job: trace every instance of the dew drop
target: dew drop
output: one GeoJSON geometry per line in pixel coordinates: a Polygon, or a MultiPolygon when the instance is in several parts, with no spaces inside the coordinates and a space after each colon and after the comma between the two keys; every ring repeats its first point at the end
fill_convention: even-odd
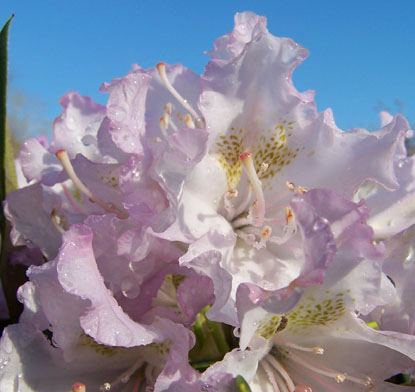
{"type": "Polygon", "coordinates": [[[317,221],[313,224],[313,230],[316,231],[320,230],[325,226],[324,223],[319,220],[317,221]]]}
{"type": "Polygon", "coordinates": [[[13,346],[11,341],[9,340],[5,340],[3,346],[4,351],[8,354],[11,354],[13,349],[13,346]]]}
{"type": "Polygon", "coordinates": [[[297,52],[296,48],[291,45],[287,44],[282,46],[281,53],[281,59],[282,63],[286,65],[290,65],[296,61],[297,59],[297,52]]]}
{"type": "Polygon", "coordinates": [[[140,292],[140,288],[139,284],[135,278],[131,277],[127,277],[122,280],[121,285],[121,290],[123,295],[127,298],[132,299],[136,298],[139,294],[140,292]]]}
{"type": "Polygon", "coordinates": [[[110,118],[111,117],[114,121],[118,122],[122,122],[125,119],[127,114],[124,108],[121,107],[117,105],[111,105],[107,108],[107,112],[110,118]]]}

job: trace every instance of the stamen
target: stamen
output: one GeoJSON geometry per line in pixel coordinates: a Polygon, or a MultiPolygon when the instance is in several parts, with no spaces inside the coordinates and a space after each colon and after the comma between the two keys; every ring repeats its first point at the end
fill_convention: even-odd
{"type": "Polygon", "coordinates": [[[77,382],[73,384],[72,388],[72,392],[86,392],[86,388],[85,384],[78,382],[77,382]]]}
{"type": "Polygon", "coordinates": [[[130,379],[133,374],[142,366],[143,362],[144,361],[140,358],[126,371],[123,373],[116,379],[112,382],[111,383],[107,382],[101,385],[100,388],[100,392],[104,392],[111,391],[113,387],[115,387],[121,384],[126,384],[130,379]]]}
{"type": "Polygon", "coordinates": [[[273,388],[274,392],[281,392],[280,387],[279,389],[278,384],[274,376],[270,365],[266,361],[262,361],[261,360],[260,365],[263,369],[269,381],[273,388]]]}
{"type": "Polygon", "coordinates": [[[308,386],[304,385],[298,385],[294,388],[296,389],[292,392],[312,392],[312,388],[308,386]]]}
{"type": "Polygon", "coordinates": [[[286,181],[285,186],[286,184],[287,189],[288,190],[279,195],[275,198],[270,201],[266,204],[266,208],[267,210],[271,208],[279,207],[282,205],[276,205],[274,204],[289,196],[294,192],[295,188],[295,184],[292,182],[286,181]]]}
{"type": "Polygon", "coordinates": [[[284,380],[279,373],[276,372],[274,375],[281,390],[281,392],[292,392],[290,391],[289,391],[284,381],[284,380]]]}
{"type": "Polygon", "coordinates": [[[277,344],[292,348],[297,350],[306,352],[310,352],[317,355],[321,355],[324,354],[324,348],[316,346],[314,347],[307,347],[298,345],[294,343],[284,341],[284,340],[280,338],[276,340],[277,344]]]}
{"type": "Polygon", "coordinates": [[[266,225],[265,225],[262,230],[260,234],[260,241],[255,246],[255,248],[260,249],[266,246],[266,243],[270,237],[271,233],[272,233],[272,229],[270,226],[266,225]]]}
{"type": "Polygon", "coordinates": [[[100,199],[89,190],[82,182],[76,174],[72,165],[69,158],[68,154],[66,150],[58,150],[55,155],[58,158],[67,174],[77,188],[91,200],[103,208],[106,212],[111,213],[115,213],[119,219],[125,219],[129,216],[117,208],[105,202],[100,199]]]}
{"type": "Polygon", "coordinates": [[[286,181],[286,186],[290,191],[294,191],[295,188],[295,184],[292,182],[286,181]]]}
{"type": "Polygon", "coordinates": [[[266,163],[262,163],[260,168],[258,172],[258,177],[261,177],[267,170],[269,166],[270,165],[266,163]]]}
{"type": "Polygon", "coordinates": [[[103,384],[99,387],[100,392],[107,392],[111,391],[112,387],[110,383],[107,382],[103,384]]]}
{"type": "Polygon", "coordinates": [[[286,207],[285,213],[286,221],[286,225],[284,228],[284,232],[283,236],[279,237],[275,236],[270,237],[269,240],[270,241],[279,245],[284,244],[296,233],[296,227],[295,218],[292,210],[290,207],[286,207]]]}
{"type": "Polygon", "coordinates": [[[172,103],[168,102],[170,103],[165,104],[164,109],[164,113],[169,114],[167,115],[171,115],[173,111],[173,107],[172,103]]]}
{"type": "Polygon", "coordinates": [[[171,115],[173,110],[173,106],[171,103],[167,103],[166,105],[165,103],[163,114],[159,122],[160,128],[162,132],[164,138],[167,139],[168,135],[167,130],[170,125],[176,133],[177,129],[177,128],[173,121],[172,122],[171,115]]]}
{"type": "Polygon", "coordinates": [[[250,216],[253,212],[253,220],[252,224],[255,226],[262,226],[263,224],[265,213],[265,200],[261,182],[255,170],[254,164],[251,152],[245,152],[240,155],[240,159],[242,163],[248,177],[250,181],[252,188],[257,199],[253,204],[250,210],[250,216]]]}
{"type": "Polygon", "coordinates": [[[161,62],[156,65],[156,67],[158,72],[163,83],[167,89],[181,104],[186,110],[188,110],[195,119],[196,125],[200,128],[204,128],[204,121],[192,107],[188,102],[188,101],[181,96],[178,91],[174,88],[170,82],[167,77],[165,63],[161,62]]]}
{"type": "Polygon", "coordinates": [[[224,199],[225,209],[227,210],[228,220],[231,221],[235,213],[235,209],[233,203],[232,204],[232,199],[235,199],[238,195],[238,191],[235,189],[231,189],[227,191],[224,199]]]}
{"type": "Polygon", "coordinates": [[[296,190],[297,194],[298,193],[304,194],[307,193],[307,189],[301,186],[298,186],[296,190]]]}
{"type": "Polygon", "coordinates": [[[289,391],[293,391],[295,390],[295,386],[293,381],[288,373],[278,360],[271,355],[269,355],[265,358],[265,362],[266,361],[271,365],[280,373],[288,387],[289,391]]]}
{"type": "Polygon", "coordinates": [[[164,138],[167,139],[168,137],[167,130],[169,126],[170,115],[164,112],[159,121],[159,125],[162,132],[164,138]]]}
{"type": "Polygon", "coordinates": [[[183,113],[178,113],[177,116],[178,120],[184,123],[188,128],[192,128],[193,129],[195,128],[195,124],[194,124],[192,116],[189,114],[184,115],[183,113]]]}
{"type": "Polygon", "coordinates": [[[348,375],[326,367],[327,370],[317,367],[304,360],[300,357],[295,354],[287,351],[286,353],[293,361],[318,374],[334,379],[338,383],[342,383],[346,380],[348,380],[367,387],[371,387],[374,385],[369,376],[364,380],[348,375]]]}
{"type": "Polygon", "coordinates": [[[75,212],[80,213],[86,215],[88,215],[88,212],[81,207],[74,201],[72,196],[65,183],[61,183],[61,185],[63,189],[64,194],[69,203],[72,207],[74,211],[75,212]]]}
{"type": "Polygon", "coordinates": [[[139,373],[134,384],[132,392],[139,392],[142,382],[144,378],[143,372],[139,372],[139,373]]]}
{"type": "Polygon", "coordinates": [[[64,216],[60,216],[57,211],[56,208],[53,208],[50,215],[51,220],[56,229],[62,234],[65,233],[65,230],[63,226],[65,225],[65,218],[64,216]]]}
{"type": "Polygon", "coordinates": [[[285,213],[287,225],[291,222],[293,221],[294,217],[294,215],[292,209],[290,207],[286,207],[285,213]]]}

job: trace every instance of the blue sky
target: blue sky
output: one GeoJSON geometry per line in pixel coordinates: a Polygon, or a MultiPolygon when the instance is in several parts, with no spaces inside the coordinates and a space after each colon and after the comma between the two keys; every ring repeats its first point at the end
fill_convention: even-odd
{"type": "Polygon", "coordinates": [[[232,29],[234,13],[249,10],[268,17],[268,28],[274,35],[290,37],[309,49],[311,55],[294,73],[294,83],[299,91],[315,89],[318,110],[332,107],[337,124],[342,128],[363,127],[373,129],[378,125],[378,110],[388,108],[392,113],[403,112],[413,125],[415,121],[415,2],[409,1],[293,1],[225,1],[180,1],[117,0],[109,1],[86,0],[80,1],[43,1],[3,0],[0,10],[0,21],[5,21],[12,12],[16,14],[10,30],[9,68],[12,79],[11,85],[45,102],[41,115],[52,119],[60,113],[58,98],[70,89],[85,94],[104,104],[107,96],[97,91],[101,83],[123,75],[129,70],[132,62],[146,68],[154,66],[159,61],[174,63],[180,62],[199,73],[203,72],[207,59],[203,52],[212,49],[214,40],[232,29]]]}

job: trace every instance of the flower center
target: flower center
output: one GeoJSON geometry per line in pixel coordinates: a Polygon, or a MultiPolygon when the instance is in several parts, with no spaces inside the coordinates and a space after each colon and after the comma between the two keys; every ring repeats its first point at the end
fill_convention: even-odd
{"type": "Polygon", "coordinates": [[[247,243],[257,249],[265,247],[268,241],[282,245],[289,240],[296,232],[296,225],[293,212],[287,203],[281,203],[283,199],[291,195],[294,191],[302,193],[306,192],[305,188],[299,187],[296,190],[294,184],[290,182],[286,183],[287,191],[268,203],[266,203],[264,191],[260,177],[265,174],[269,166],[266,162],[262,163],[258,172],[255,169],[253,158],[251,152],[243,152],[240,156],[240,160],[249,182],[245,188],[245,192],[240,197],[240,192],[235,189],[228,190],[224,196],[224,203],[227,214],[227,218],[230,222],[236,234],[247,243]],[[272,235],[274,231],[280,232],[280,235],[272,235]],[[283,211],[285,215],[281,216],[283,211]],[[252,202],[253,197],[256,199],[252,202]]]}

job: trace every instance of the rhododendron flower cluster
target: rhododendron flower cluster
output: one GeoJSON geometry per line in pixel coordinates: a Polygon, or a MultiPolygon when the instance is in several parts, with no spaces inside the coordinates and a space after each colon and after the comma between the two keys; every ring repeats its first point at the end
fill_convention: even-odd
{"type": "Polygon", "coordinates": [[[381,129],[375,132],[358,129],[343,131],[336,126],[331,110],[317,112],[313,91],[298,92],[291,81],[292,72],[308,55],[307,49],[287,38],[278,38],[267,32],[266,18],[247,12],[235,15],[235,29],[217,40],[201,77],[181,65],[158,64],[147,70],[135,65],[127,75],[103,84],[99,90],[109,95],[106,107],[72,91],[61,97],[62,114],[54,121],[52,142],[41,136],[26,141],[18,159],[27,183],[7,196],[3,209],[12,226],[12,243],[25,246],[18,259],[28,265],[27,281],[16,294],[25,307],[18,324],[5,328],[0,344],[0,391],[35,391],[250,391],[282,392],[341,391],[390,391],[404,388],[384,380],[396,375],[415,371],[415,312],[413,303],[415,196],[415,158],[407,153],[404,142],[413,134],[407,121],[400,115],[382,114],[381,129]]]}

